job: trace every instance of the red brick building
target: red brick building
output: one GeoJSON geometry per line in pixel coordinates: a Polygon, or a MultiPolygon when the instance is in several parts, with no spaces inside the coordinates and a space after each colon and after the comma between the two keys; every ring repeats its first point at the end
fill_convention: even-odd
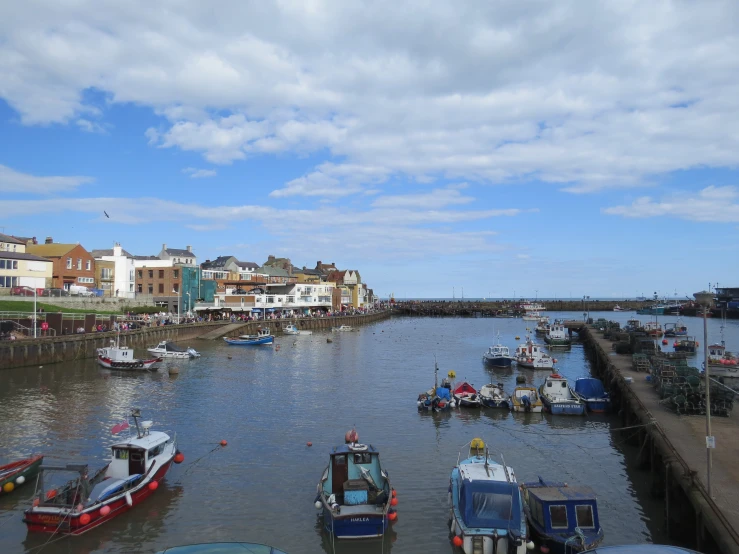
{"type": "Polygon", "coordinates": [[[26,248],[26,252],[49,259],[53,262],[51,288],[63,288],[68,291],[71,285],[94,288],[95,282],[95,259],[86,249],[79,244],[68,244],[54,243],[49,236],[43,244],[29,244],[26,248]]]}

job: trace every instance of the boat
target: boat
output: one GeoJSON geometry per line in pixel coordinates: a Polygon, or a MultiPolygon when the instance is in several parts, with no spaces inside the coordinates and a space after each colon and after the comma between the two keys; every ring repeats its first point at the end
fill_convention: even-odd
{"type": "Polygon", "coordinates": [[[634,319],[629,319],[623,329],[626,332],[643,332],[644,330],[640,320],[634,319]]]}
{"type": "Polygon", "coordinates": [[[552,369],[554,364],[554,359],[545,352],[543,346],[535,343],[527,335],[526,342],[519,345],[516,349],[514,358],[518,366],[526,368],[539,369],[552,369]]]}
{"type": "Polygon", "coordinates": [[[708,363],[712,377],[730,376],[739,377],[739,358],[731,352],[727,351],[722,340],[722,343],[709,345],[708,350],[708,363]]]}
{"type": "Polygon", "coordinates": [[[682,321],[678,319],[677,323],[666,323],[664,327],[664,336],[668,337],[687,336],[688,328],[684,325],[682,321]]]}
{"type": "Polygon", "coordinates": [[[287,335],[311,335],[313,331],[309,330],[300,330],[295,324],[289,324],[283,327],[282,332],[287,335]]]}
{"type": "Polygon", "coordinates": [[[561,322],[557,321],[551,325],[549,330],[545,336],[545,342],[549,345],[555,347],[569,347],[571,344],[571,340],[568,328],[561,322]]]}
{"type": "Polygon", "coordinates": [[[450,516],[450,533],[453,545],[458,547],[466,554],[491,554],[495,553],[524,554],[528,548],[533,549],[534,545],[529,543],[525,513],[520,490],[517,484],[514,470],[506,465],[496,462],[489,454],[482,439],[476,438],[471,441],[469,457],[458,462],[451,472],[449,490],[450,516]]]}
{"type": "Polygon", "coordinates": [[[539,394],[545,409],[547,411],[555,415],[585,415],[585,404],[577,397],[569,386],[566,378],[557,373],[551,373],[545,380],[539,389],[539,394]]]}
{"type": "Polygon", "coordinates": [[[497,337],[498,344],[490,347],[488,349],[483,355],[483,361],[488,364],[495,367],[510,367],[515,358],[511,355],[508,347],[501,344],[500,343],[499,333],[497,337]]]}
{"type": "Polygon", "coordinates": [[[550,328],[549,318],[543,318],[538,321],[537,326],[535,329],[535,334],[544,335],[548,335],[550,328]]]}
{"type": "Polygon", "coordinates": [[[673,348],[675,352],[685,352],[691,354],[697,353],[697,346],[698,344],[694,337],[686,337],[678,340],[676,339],[673,344],[673,348]]]}
{"type": "Polygon", "coordinates": [[[120,335],[118,334],[115,340],[111,339],[110,346],[97,349],[97,362],[103,367],[108,369],[127,370],[150,370],[155,369],[154,365],[162,361],[161,357],[154,358],[143,360],[135,358],[133,349],[126,346],[120,346],[120,335]]]}
{"type": "Polygon", "coordinates": [[[11,492],[37,475],[44,457],[43,455],[36,455],[1,466],[0,467],[0,496],[11,492]]]}
{"type": "Polygon", "coordinates": [[[240,542],[213,542],[211,543],[200,543],[169,547],[155,554],[287,554],[286,552],[265,544],[240,542]]]}
{"type": "Polygon", "coordinates": [[[397,512],[393,507],[397,502],[387,474],[381,467],[378,450],[374,446],[358,443],[359,437],[353,429],[346,434],[347,443],[333,448],[330,454],[330,460],[317,486],[315,506],[322,516],[324,529],[337,539],[359,539],[381,537],[389,527],[389,522],[397,519],[397,512]]]}
{"type": "Polygon", "coordinates": [[[664,333],[663,332],[661,324],[655,321],[648,321],[644,326],[644,331],[648,336],[655,337],[662,337],[664,333]]]}
{"type": "Polygon", "coordinates": [[[470,383],[464,381],[453,390],[453,396],[457,403],[461,407],[480,407],[481,404],[478,392],[470,383]]]}
{"type": "Polygon", "coordinates": [[[272,344],[274,341],[274,337],[271,333],[270,329],[266,328],[259,328],[256,335],[241,335],[237,338],[232,338],[224,337],[224,341],[228,344],[233,345],[257,345],[272,344]]]}
{"type": "Polygon", "coordinates": [[[451,395],[451,380],[456,376],[454,371],[450,371],[447,378],[442,379],[441,387],[438,384],[438,365],[435,359],[434,388],[420,394],[417,399],[417,404],[419,411],[431,411],[438,412],[450,409],[456,407],[456,402],[451,395]]]}
{"type": "Polygon", "coordinates": [[[614,312],[620,312],[627,311],[626,309],[621,307],[617,304],[616,304],[613,309],[614,312]]]}
{"type": "Polygon", "coordinates": [[[539,477],[539,481],[522,483],[524,508],[532,537],[542,551],[547,551],[553,554],[567,554],[585,551],[596,547],[603,541],[604,533],[600,525],[596,495],[590,487],[576,485],[571,486],[566,483],[548,482],[539,477]]]}
{"type": "Polygon", "coordinates": [[[348,325],[340,325],[342,326],[332,328],[332,331],[337,332],[346,332],[353,331],[352,327],[348,325]]]}
{"type": "Polygon", "coordinates": [[[146,350],[151,354],[157,355],[162,358],[188,359],[200,357],[200,354],[194,349],[190,347],[184,349],[178,346],[173,341],[162,341],[155,347],[151,347],[146,350]]]}
{"type": "Polygon", "coordinates": [[[536,321],[540,320],[542,316],[541,315],[539,311],[526,311],[524,315],[522,316],[522,320],[529,321],[536,321]]]}
{"type": "Polygon", "coordinates": [[[577,378],[575,382],[574,395],[584,402],[587,410],[594,413],[604,413],[610,411],[611,401],[609,395],[605,390],[602,382],[598,379],[594,378],[583,377],[577,378]]]}
{"type": "MultiPolygon", "coordinates": [[[[141,414],[139,410],[133,410],[131,416],[134,420],[136,432],[126,439],[111,446],[112,454],[110,462],[89,477],[87,464],[68,464],[64,466],[41,466],[32,507],[24,511],[24,520],[29,531],[62,534],[80,535],[100,525],[138,505],[156,491],[172,464],[181,462],[185,458],[176,448],[176,439],[163,432],[151,431],[152,421],[139,421],[141,414]],[[46,471],[74,472],[79,475],[59,488],[44,489],[44,475],[46,471]]],[[[117,433],[129,428],[128,421],[114,427],[113,432],[117,433]]]]}
{"type": "Polygon", "coordinates": [[[522,302],[521,307],[524,311],[529,312],[531,311],[536,312],[545,311],[546,307],[541,304],[537,302],[522,302]]]}
{"type": "Polygon", "coordinates": [[[636,313],[640,315],[662,315],[666,314],[665,309],[666,308],[664,304],[656,304],[648,306],[637,309],[636,313]]]}
{"type": "Polygon", "coordinates": [[[515,412],[526,412],[539,413],[543,411],[543,404],[539,396],[536,388],[532,386],[524,386],[522,385],[515,388],[510,400],[511,410],[515,412]]]}
{"type": "Polygon", "coordinates": [[[509,398],[504,391],[504,385],[501,383],[496,384],[490,383],[481,387],[479,391],[479,396],[482,406],[494,408],[509,408],[509,398]]]}

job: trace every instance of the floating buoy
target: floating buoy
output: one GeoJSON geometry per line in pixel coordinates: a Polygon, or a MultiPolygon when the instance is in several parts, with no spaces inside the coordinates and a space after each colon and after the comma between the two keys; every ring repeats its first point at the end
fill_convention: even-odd
{"type": "Polygon", "coordinates": [[[461,537],[457,536],[455,536],[452,541],[454,545],[454,546],[461,547],[463,544],[463,540],[461,537]]]}
{"type": "Polygon", "coordinates": [[[521,375],[519,375],[516,377],[516,381],[518,384],[522,384],[526,382],[526,380],[525,376],[521,375]]]}
{"type": "Polygon", "coordinates": [[[312,445],[312,441],[311,443],[310,441],[306,443],[306,446],[311,447],[312,445]]]}
{"type": "Polygon", "coordinates": [[[456,376],[456,374],[454,370],[450,370],[447,375],[450,379],[454,379],[456,376]]]}
{"type": "Polygon", "coordinates": [[[53,499],[56,495],[56,490],[54,489],[47,491],[46,495],[46,499],[53,499]]]}
{"type": "Polygon", "coordinates": [[[170,367],[168,370],[169,375],[175,375],[179,374],[180,371],[178,367],[170,367]]]}
{"type": "Polygon", "coordinates": [[[276,345],[275,349],[277,350],[275,351],[279,351],[280,349],[280,345],[276,345]]]}
{"type": "Polygon", "coordinates": [[[15,486],[13,482],[8,482],[3,485],[2,489],[5,493],[9,493],[13,491],[15,487],[15,486]]]}
{"type": "Polygon", "coordinates": [[[25,477],[22,475],[15,480],[15,483],[18,485],[22,485],[25,481],[25,477]]]}
{"type": "Polygon", "coordinates": [[[232,356],[227,356],[227,359],[230,359],[228,360],[232,359],[232,356]]]}
{"type": "Polygon", "coordinates": [[[109,506],[104,506],[100,508],[100,515],[103,517],[107,516],[110,513],[111,509],[109,506]]]}
{"type": "Polygon", "coordinates": [[[158,487],[159,486],[157,481],[152,481],[148,484],[148,488],[152,491],[155,491],[158,487]]]}
{"type": "Polygon", "coordinates": [[[82,525],[87,525],[90,521],[90,515],[86,513],[85,513],[80,516],[79,520],[82,525]]]}
{"type": "Polygon", "coordinates": [[[528,550],[533,550],[535,547],[535,543],[532,541],[528,541],[526,544],[527,551],[528,550]]]}
{"type": "Polygon", "coordinates": [[[392,493],[391,494],[394,499],[397,495],[397,491],[394,489],[392,489],[392,493]]]}
{"type": "Polygon", "coordinates": [[[515,338],[515,340],[520,340],[520,336],[517,335],[515,338]]]}
{"type": "Polygon", "coordinates": [[[327,343],[331,343],[333,342],[331,338],[327,338],[326,341],[327,343]]]}
{"type": "Polygon", "coordinates": [[[227,446],[228,442],[225,439],[220,441],[220,445],[223,447],[227,446]]]}
{"type": "Polygon", "coordinates": [[[321,502],[317,500],[314,504],[315,508],[317,509],[321,509],[322,505],[322,503],[321,502]]]}
{"type": "Polygon", "coordinates": [[[393,497],[390,502],[391,506],[397,506],[399,501],[397,497],[393,497]]]}
{"type": "Polygon", "coordinates": [[[480,438],[475,438],[471,441],[470,445],[470,449],[484,449],[485,445],[484,441],[480,438]]]}
{"type": "Polygon", "coordinates": [[[663,345],[668,345],[668,341],[667,339],[663,339],[662,342],[663,345]]]}
{"type": "Polygon", "coordinates": [[[179,464],[183,462],[185,458],[183,453],[179,452],[177,452],[174,457],[174,462],[177,464],[179,464]]]}
{"type": "Polygon", "coordinates": [[[391,522],[396,520],[397,518],[397,512],[389,512],[388,515],[388,520],[391,521],[391,522]]]}

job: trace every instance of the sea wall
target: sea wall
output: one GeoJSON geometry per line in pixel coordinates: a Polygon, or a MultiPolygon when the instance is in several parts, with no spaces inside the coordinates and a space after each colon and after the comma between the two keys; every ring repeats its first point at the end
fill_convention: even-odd
{"type": "MultiPolygon", "coordinates": [[[[519,302],[499,301],[460,301],[401,301],[394,304],[393,310],[399,314],[421,316],[491,317],[495,317],[499,313],[509,312],[520,315],[524,313],[519,302]]],[[[596,311],[613,311],[614,307],[618,305],[625,310],[635,310],[648,304],[644,302],[630,301],[602,300],[570,300],[566,301],[540,301],[547,311],[566,311],[584,313],[596,311]]]]}

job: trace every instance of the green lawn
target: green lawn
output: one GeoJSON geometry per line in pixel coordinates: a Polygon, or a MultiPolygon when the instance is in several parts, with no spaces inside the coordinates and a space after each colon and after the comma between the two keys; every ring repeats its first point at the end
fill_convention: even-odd
{"type": "MultiPolygon", "coordinates": [[[[98,309],[89,308],[85,309],[77,309],[65,306],[58,306],[41,302],[37,302],[37,309],[42,308],[46,312],[82,313],[121,314],[121,311],[102,308],[98,309]]],[[[33,300],[25,301],[16,301],[0,300],[0,311],[25,312],[33,312],[34,305],[33,300]]]]}

